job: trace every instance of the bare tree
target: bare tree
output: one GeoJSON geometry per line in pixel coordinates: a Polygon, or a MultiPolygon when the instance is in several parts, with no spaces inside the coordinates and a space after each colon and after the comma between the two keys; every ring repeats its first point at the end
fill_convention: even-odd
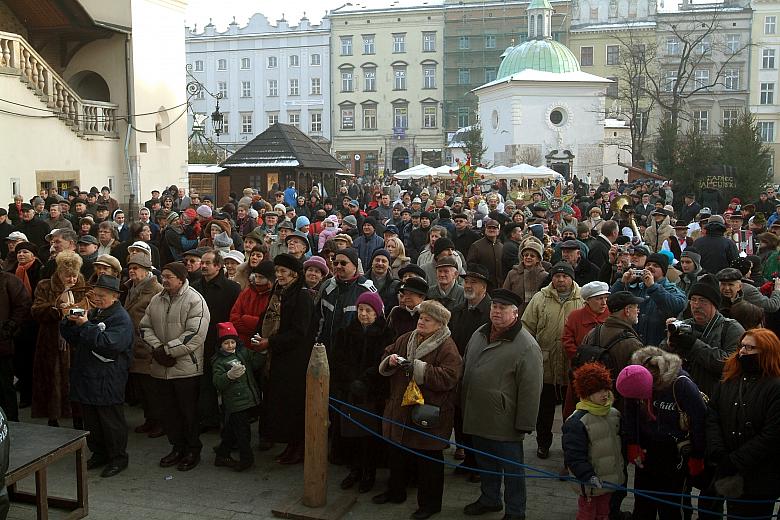
{"type": "Polygon", "coordinates": [[[524,163],[533,166],[541,166],[543,160],[541,152],[538,147],[534,146],[526,146],[519,150],[516,156],[517,162],[520,164],[524,163]]]}

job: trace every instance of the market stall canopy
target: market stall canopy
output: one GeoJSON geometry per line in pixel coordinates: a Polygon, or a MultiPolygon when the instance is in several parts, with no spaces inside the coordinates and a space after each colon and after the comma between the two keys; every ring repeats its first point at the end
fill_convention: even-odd
{"type": "Polygon", "coordinates": [[[424,164],[420,164],[410,168],[397,173],[393,174],[393,177],[400,179],[417,179],[424,178],[432,176],[436,176],[437,170],[431,167],[424,164]]]}
{"type": "Polygon", "coordinates": [[[525,163],[510,167],[495,167],[492,171],[494,177],[501,179],[513,180],[544,179],[544,180],[553,179],[557,181],[563,180],[563,176],[559,173],[545,166],[536,167],[525,163]],[[500,168],[504,171],[496,171],[500,168]]]}
{"type": "MultiPolygon", "coordinates": [[[[452,166],[443,165],[435,169],[435,176],[439,178],[445,178],[450,179],[454,178],[456,174],[450,172],[457,172],[460,165],[456,164],[452,166]]],[[[491,170],[481,167],[476,167],[476,174],[482,175],[489,176],[493,174],[491,170]]]]}

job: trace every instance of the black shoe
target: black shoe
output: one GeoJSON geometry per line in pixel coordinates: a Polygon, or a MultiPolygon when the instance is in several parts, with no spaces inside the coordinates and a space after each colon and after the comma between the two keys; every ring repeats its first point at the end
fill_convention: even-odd
{"type": "Polygon", "coordinates": [[[526,520],[526,519],[525,515],[524,515],[505,514],[502,518],[502,520],[526,520]]]}
{"type": "Polygon", "coordinates": [[[217,455],[214,462],[214,466],[219,467],[224,467],[235,468],[237,462],[229,456],[223,456],[217,455]]]}
{"type": "Polygon", "coordinates": [[[254,464],[254,463],[253,459],[252,461],[240,461],[236,463],[233,469],[237,472],[242,472],[246,470],[251,468],[254,464]]]}
{"type": "Polygon", "coordinates": [[[177,466],[177,470],[182,471],[188,471],[193,469],[199,464],[200,460],[200,454],[190,452],[185,455],[179,462],[177,466]]]}
{"type": "Polygon", "coordinates": [[[427,519],[436,514],[440,512],[440,510],[431,510],[419,509],[412,513],[411,518],[417,520],[423,520],[427,519]]]}
{"type": "Polygon", "coordinates": [[[54,419],[49,419],[47,423],[48,426],[51,427],[59,427],[59,423],[58,420],[54,419]]]}
{"type": "Polygon", "coordinates": [[[360,479],[360,472],[352,471],[341,481],[340,486],[342,490],[347,490],[352,488],[360,479]]]}
{"type": "Polygon", "coordinates": [[[160,458],[159,465],[164,468],[165,468],[174,466],[178,464],[184,456],[184,454],[178,450],[174,449],[167,455],[161,459],[160,458]]]}
{"type": "Polygon", "coordinates": [[[550,455],[550,449],[548,446],[547,448],[543,447],[538,447],[536,454],[538,458],[543,459],[548,459],[550,455]]]}
{"type": "Polygon", "coordinates": [[[375,484],[375,480],[374,476],[369,478],[365,478],[361,479],[359,485],[358,490],[360,494],[366,493],[372,490],[375,484]]]}
{"type": "Polygon", "coordinates": [[[483,504],[478,500],[465,506],[463,510],[463,513],[468,516],[477,516],[493,512],[498,512],[503,510],[503,505],[493,506],[488,506],[483,504]]]}
{"type": "Polygon", "coordinates": [[[87,469],[90,470],[98,468],[104,466],[108,463],[108,459],[94,455],[87,460],[87,469]]]}
{"type": "Polygon", "coordinates": [[[387,503],[393,503],[398,504],[402,503],[406,501],[406,496],[405,494],[398,496],[391,495],[389,492],[384,492],[384,493],[377,495],[372,498],[372,502],[379,505],[387,503]]]}
{"type": "Polygon", "coordinates": [[[108,478],[116,475],[126,469],[128,465],[128,461],[124,461],[120,463],[109,463],[103,470],[100,475],[103,478],[108,478]]]}

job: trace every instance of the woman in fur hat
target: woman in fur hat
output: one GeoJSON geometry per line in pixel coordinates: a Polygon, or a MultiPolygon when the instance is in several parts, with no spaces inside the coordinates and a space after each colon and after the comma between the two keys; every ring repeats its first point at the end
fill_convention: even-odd
{"type": "Polygon", "coordinates": [[[510,290],[522,298],[524,304],[518,309],[520,317],[532,296],[540,290],[549,274],[543,267],[542,263],[544,251],[541,242],[533,237],[529,237],[521,244],[518,262],[508,273],[502,288],[510,290]]]}

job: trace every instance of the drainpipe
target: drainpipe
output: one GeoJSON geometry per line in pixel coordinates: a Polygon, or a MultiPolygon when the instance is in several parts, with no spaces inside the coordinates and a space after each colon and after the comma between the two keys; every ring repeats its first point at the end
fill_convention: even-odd
{"type": "Polygon", "coordinates": [[[124,147],[124,152],[130,189],[128,215],[131,222],[136,220],[135,202],[139,188],[139,180],[137,177],[137,172],[133,167],[130,156],[130,150],[129,150],[132,128],[134,121],[134,107],[133,98],[131,93],[132,79],[132,69],[130,65],[130,40],[131,34],[126,34],[125,49],[124,48],[125,58],[126,86],[127,119],[127,128],[124,147]]]}

